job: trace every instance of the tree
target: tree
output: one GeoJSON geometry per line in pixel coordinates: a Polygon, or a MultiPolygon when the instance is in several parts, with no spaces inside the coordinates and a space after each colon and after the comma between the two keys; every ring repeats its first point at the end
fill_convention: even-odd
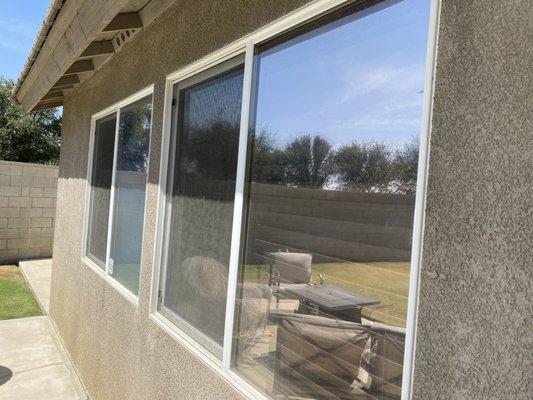
{"type": "Polygon", "coordinates": [[[11,93],[13,86],[13,81],[0,77],[0,159],[8,161],[28,162],[50,164],[57,164],[59,160],[61,129],[61,117],[56,108],[44,110],[33,113],[27,113],[19,106],[14,105],[11,100],[11,93]]]}
{"type": "Polygon", "coordinates": [[[182,169],[192,176],[196,175],[206,177],[216,180],[235,181],[235,173],[237,166],[239,131],[239,125],[220,119],[207,126],[197,127],[193,127],[186,129],[188,134],[181,137],[178,149],[183,149],[180,155],[180,161],[182,169]]]}
{"type": "Polygon", "coordinates": [[[121,170],[138,171],[146,171],[148,166],[147,164],[149,153],[149,144],[151,113],[151,102],[140,101],[122,111],[120,117],[120,156],[118,159],[121,164],[117,167],[121,170]]]}
{"type": "Polygon", "coordinates": [[[392,178],[392,167],[391,152],[385,144],[379,143],[364,143],[360,144],[355,142],[341,147],[333,154],[330,170],[331,175],[336,175],[344,188],[368,192],[387,192],[389,184],[392,178]]]}
{"type": "Polygon", "coordinates": [[[251,135],[253,142],[251,177],[253,182],[284,185],[287,180],[287,158],[284,150],[277,147],[275,140],[269,132],[264,130],[256,134],[251,135]]]}
{"type": "Polygon", "coordinates": [[[319,136],[315,136],[313,140],[312,147],[311,183],[313,187],[322,187],[328,177],[327,169],[327,165],[329,161],[329,157],[332,146],[326,140],[319,136]]]}
{"type": "Polygon", "coordinates": [[[404,145],[402,149],[396,151],[393,162],[394,178],[397,186],[396,191],[400,193],[409,194],[414,194],[416,190],[416,186],[419,151],[419,143],[418,138],[415,138],[404,145]]]}
{"type": "Polygon", "coordinates": [[[302,135],[288,144],[285,150],[287,163],[287,179],[288,183],[296,186],[301,186],[321,188],[327,179],[326,166],[331,148],[331,145],[324,139],[317,135],[312,138],[310,135],[302,135]]]}

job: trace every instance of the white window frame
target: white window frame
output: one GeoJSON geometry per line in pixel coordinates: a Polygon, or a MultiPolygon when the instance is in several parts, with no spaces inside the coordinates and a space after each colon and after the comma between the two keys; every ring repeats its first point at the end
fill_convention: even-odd
{"type": "MultiPolygon", "coordinates": [[[[232,339],[241,235],[243,199],[251,92],[254,50],[257,45],[353,2],[349,0],[315,0],[309,4],[206,56],[182,69],[167,75],[165,85],[163,124],[154,252],[149,309],[149,318],[242,394],[248,398],[267,400],[271,398],[261,392],[231,369],[232,339]],[[173,119],[172,108],[175,84],[192,77],[241,54],[245,54],[244,75],[236,183],[234,205],[223,352],[222,360],[218,359],[186,332],[173,323],[158,308],[164,261],[166,235],[164,231],[168,198],[166,194],[167,188],[170,137],[172,133],[173,119]]],[[[413,374],[416,334],[416,321],[418,304],[419,280],[423,240],[424,216],[429,158],[429,140],[431,127],[435,64],[439,14],[440,10],[440,0],[431,0],[429,23],[426,62],[425,88],[422,111],[417,186],[413,227],[412,250],[406,328],[407,332],[405,347],[402,389],[402,400],[410,400],[413,374]]]]}
{"type": "MultiPolygon", "coordinates": [[[[91,116],[89,148],[87,166],[87,174],[85,196],[84,217],[81,254],[82,254],[81,261],[91,269],[99,276],[128,300],[136,306],[138,306],[138,296],[133,293],[117,280],[110,273],[110,257],[113,228],[114,216],[116,182],[115,181],[117,159],[121,109],[147,96],[152,95],[152,115],[150,123],[150,136],[151,136],[153,121],[153,98],[154,86],[153,84],[145,88],[91,116]],[[89,220],[90,215],[92,180],[95,139],[96,135],[96,121],[102,118],[113,115],[116,114],[116,123],[115,127],[113,164],[109,211],[108,218],[108,230],[107,234],[105,267],[104,269],[89,257],[88,252],[88,242],[90,221],[89,220]]],[[[142,258],[142,245],[144,238],[144,227],[146,212],[146,206],[143,216],[143,236],[141,240],[141,260],[142,258]]],[[[145,195],[145,205],[146,203],[146,193],[145,195]]]]}

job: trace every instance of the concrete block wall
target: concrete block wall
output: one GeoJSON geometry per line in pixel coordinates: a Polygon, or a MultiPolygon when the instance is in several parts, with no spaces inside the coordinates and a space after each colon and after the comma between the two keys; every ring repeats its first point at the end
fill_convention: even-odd
{"type": "Polygon", "coordinates": [[[2,161],[0,159],[0,263],[14,262],[23,259],[52,256],[52,252],[55,216],[58,170],[58,166],[2,161]]]}

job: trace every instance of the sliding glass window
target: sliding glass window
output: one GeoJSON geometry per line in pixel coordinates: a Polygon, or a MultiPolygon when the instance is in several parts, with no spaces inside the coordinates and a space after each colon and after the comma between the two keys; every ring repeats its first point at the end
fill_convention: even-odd
{"type": "Polygon", "coordinates": [[[401,395],[417,170],[428,18],[428,1],[407,0],[399,2],[386,2],[346,16],[330,17],[256,48],[252,119],[252,134],[246,185],[245,221],[239,277],[242,289],[238,295],[234,366],[238,372],[274,398],[339,399],[399,399],[401,395]]]}
{"type": "Polygon", "coordinates": [[[173,81],[173,100],[165,204],[162,215],[161,259],[157,314],[177,327],[177,334],[225,371],[232,370],[227,379],[243,379],[266,397],[278,399],[401,399],[404,369],[409,302],[417,293],[409,294],[420,137],[426,76],[426,53],[430,4],[425,0],[381,1],[354,1],[266,39],[264,31],[242,48],[243,56],[219,63],[200,61],[196,76],[192,65],[173,81]]]}
{"type": "Polygon", "coordinates": [[[232,225],[240,122],[243,73],[242,58],[229,61],[192,79],[181,82],[175,86],[175,99],[177,100],[172,138],[171,177],[169,185],[169,200],[166,218],[168,237],[166,252],[166,277],[163,283],[162,302],[163,311],[183,329],[191,334],[214,355],[220,358],[224,334],[225,315],[232,225]]]}
{"type": "Polygon", "coordinates": [[[95,121],[89,211],[87,230],[87,258],[104,270],[131,293],[137,296],[139,288],[139,279],[144,217],[145,199],[152,105],[152,96],[148,95],[130,104],[119,108],[111,114],[95,121]]]}

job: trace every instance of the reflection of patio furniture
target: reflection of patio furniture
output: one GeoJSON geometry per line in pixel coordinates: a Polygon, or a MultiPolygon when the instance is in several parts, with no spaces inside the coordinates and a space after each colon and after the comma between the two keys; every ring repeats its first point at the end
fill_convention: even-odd
{"type": "Polygon", "coordinates": [[[300,299],[300,304],[299,313],[312,314],[354,322],[361,322],[361,311],[362,307],[379,304],[378,300],[367,298],[334,285],[329,284],[312,286],[308,285],[295,286],[286,288],[285,292],[294,297],[300,299]]]}
{"type": "Polygon", "coordinates": [[[357,323],[336,320],[319,316],[288,313],[272,313],[269,320],[277,326],[277,339],[274,389],[289,390],[302,399],[333,398],[344,400],[377,399],[400,399],[405,335],[404,329],[373,323],[366,327],[357,323]]]}
{"type": "MultiPolygon", "coordinates": [[[[182,265],[185,280],[180,283],[180,302],[177,312],[194,326],[201,329],[205,333],[220,344],[223,340],[226,306],[227,280],[227,267],[212,257],[194,256],[185,260],[182,265]]],[[[238,284],[238,290],[242,292],[242,298],[238,298],[236,305],[240,319],[240,326],[239,330],[241,338],[238,345],[241,351],[246,347],[251,345],[254,341],[265,329],[272,296],[272,290],[268,285],[252,283],[238,284]]]]}
{"type": "MultiPolygon", "coordinates": [[[[308,253],[285,252],[281,251],[277,252],[267,253],[267,257],[269,261],[269,283],[273,288],[278,303],[280,296],[284,298],[290,298],[297,299],[291,294],[285,290],[289,288],[312,285],[312,255],[308,253]]],[[[322,274],[318,274],[320,283],[324,284],[324,278],[322,274]]]]}
{"type": "Polygon", "coordinates": [[[403,362],[405,342],[406,329],[376,322],[369,322],[364,325],[369,327],[372,333],[373,340],[372,347],[372,353],[369,361],[373,378],[371,389],[373,393],[377,393],[383,396],[384,399],[400,399],[403,370],[403,362]]]}
{"type": "Polygon", "coordinates": [[[311,283],[311,273],[312,255],[307,253],[284,252],[280,251],[276,252],[267,253],[267,256],[270,261],[270,276],[280,284],[306,284],[311,283]]]}
{"type": "Polygon", "coordinates": [[[367,358],[372,345],[370,330],[356,323],[341,321],[312,315],[275,313],[270,316],[270,321],[277,326],[277,342],[274,372],[274,390],[287,391],[297,398],[306,399],[332,398],[337,399],[367,399],[363,389],[366,384],[369,388],[368,379],[368,372],[364,370],[365,365],[364,358],[367,358]]]}
{"type": "Polygon", "coordinates": [[[236,342],[238,347],[237,352],[238,356],[243,356],[246,349],[250,348],[254,345],[258,338],[262,337],[265,333],[272,295],[270,287],[264,284],[250,283],[238,284],[238,291],[242,291],[241,295],[237,297],[236,301],[237,315],[239,319],[238,324],[238,332],[239,340],[236,342]]]}

